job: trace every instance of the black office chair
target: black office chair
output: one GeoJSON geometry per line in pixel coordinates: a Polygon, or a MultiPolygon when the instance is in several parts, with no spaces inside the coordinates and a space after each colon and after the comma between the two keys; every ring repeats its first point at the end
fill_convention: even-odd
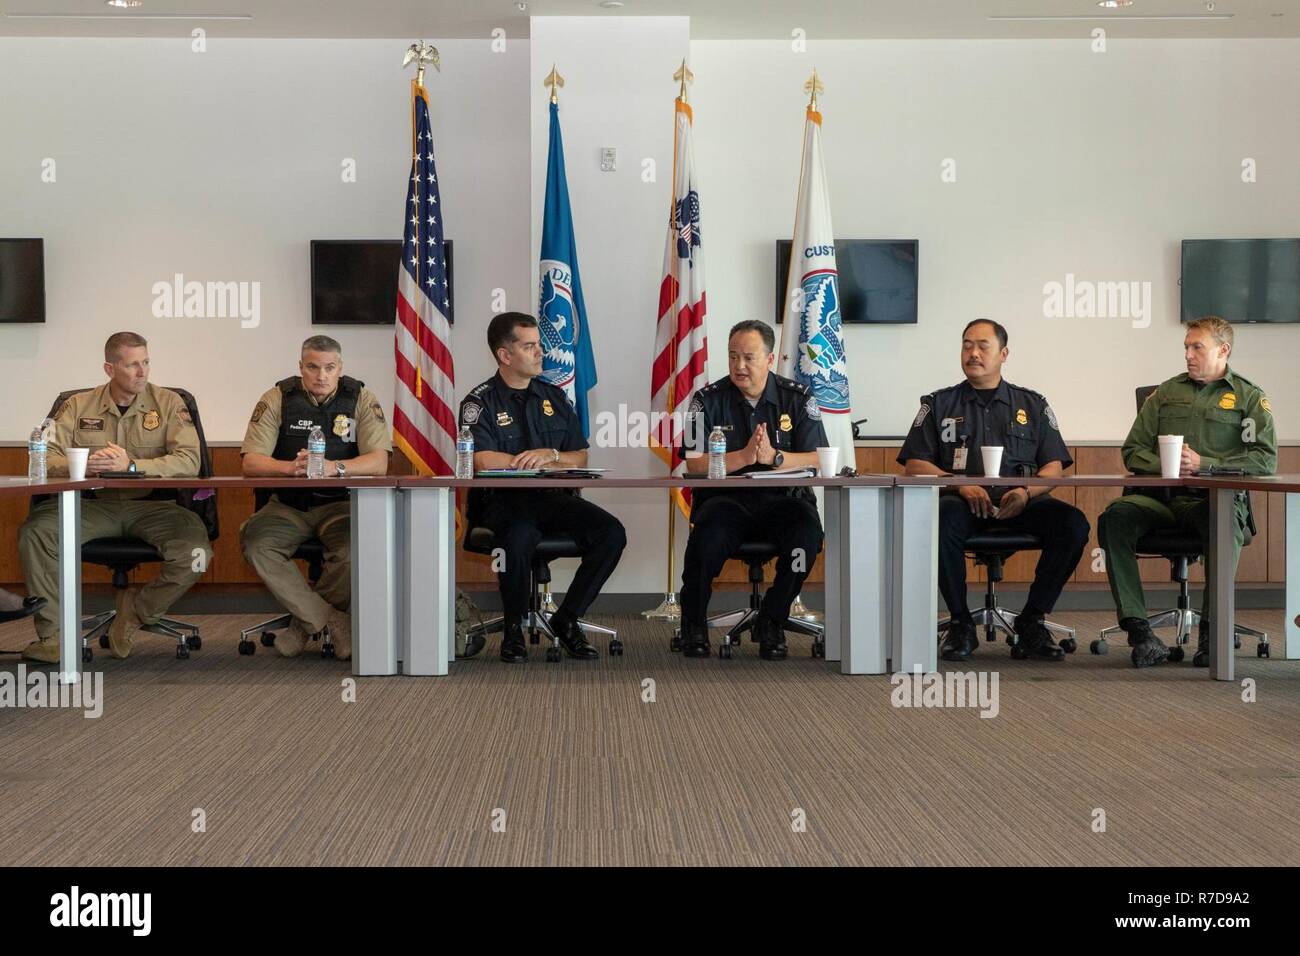
{"type": "MultiPolygon", "coordinates": [[[[530,605],[523,624],[528,631],[530,643],[537,645],[543,632],[552,643],[546,652],[546,661],[560,662],[561,652],[558,637],[550,627],[550,621],[555,611],[547,609],[543,597],[543,588],[548,592],[551,579],[549,562],[559,558],[582,558],[583,552],[571,534],[547,534],[539,542],[533,556],[531,570],[530,605]]],[[[494,533],[486,527],[471,527],[464,537],[464,549],[469,552],[490,556],[500,546],[494,533]]],[[[580,619],[577,623],[586,634],[609,636],[608,653],[612,656],[621,656],[624,649],[615,629],[608,628],[580,619]]],[[[467,643],[475,637],[504,631],[505,621],[503,616],[471,626],[467,633],[467,643]]]]}
{"type": "MultiPolygon", "coordinates": [[[[762,540],[750,540],[742,543],[729,557],[745,561],[748,567],[748,578],[751,588],[748,608],[709,616],[706,623],[709,628],[728,629],[718,650],[719,659],[731,659],[733,647],[739,643],[741,635],[748,631],[752,641],[758,640],[753,635],[754,624],[760,613],[763,594],[764,568],[767,563],[777,558],[781,550],[774,542],[762,540]]],[[[825,625],[789,617],[782,630],[813,637],[811,657],[825,658],[825,625]]],[[[670,650],[678,653],[682,648],[681,627],[675,630],[670,642],[670,650]]]]}
{"type": "MultiPolygon", "coordinates": [[[[275,632],[288,626],[292,620],[292,615],[286,612],[263,622],[241,630],[238,651],[239,655],[251,655],[255,653],[256,645],[251,636],[259,633],[262,646],[269,647],[274,646],[275,632]]],[[[319,539],[312,537],[300,544],[291,557],[295,560],[305,560],[308,564],[308,580],[314,588],[323,573],[325,546],[319,539]]],[[[334,654],[334,647],[327,628],[320,651],[323,658],[332,658],[334,654]]]]}
{"type": "MultiPolygon", "coordinates": [[[[128,575],[141,564],[162,562],[162,556],[155,548],[138,538],[108,537],[83,542],[81,550],[82,562],[107,567],[112,573],[112,584],[115,590],[124,591],[129,585],[128,575]]],[[[158,500],[171,500],[194,512],[203,520],[210,542],[220,535],[215,491],[210,489],[155,490],[149,497],[158,500]]],[[[163,616],[156,624],[142,626],[141,630],[175,639],[177,659],[188,659],[190,650],[199,650],[202,645],[200,629],[195,625],[163,616]]],[[[108,631],[117,613],[114,609],[82,619],[82,662],[88,665],[93,659],[92,641],[97,638],[100,648],[108,648],[108,631]]],[[[181,397],[192,419],[200,441],[200,477],[206,478],[214,475],[209,451],[195,398],[186,389],[169,388],[181,397]]],[[[81,388],[62,392],[51,407],[49,417],[53,419],[68,399],[91,389],[81,388]]]]}
{"type": "MultiPolygon", "coordinates": [[[[1019,613],[998,606],[996,585],[1002,581],[1005,561],[1019,551],[1038,550],[1042,549],[1042,539],[1035,535],[1010,529],[990,528],[971,535],[966,541],[965,552],[973,557],[975,564],[985,566],[987,573],[987,585],[983,607],[973,610],[972,615],[976,627],[984,627],[984,643],[996,643],[998,631],[1005,631],[1007,643],[1013,645],[1018,641],[1013,622],[1019,613]]],[[[1045,620],[1044,625],[1052,634],[1061,636],[1058,645],[1067,653],[1074,653],[1077,649],[1076,630],[1045,620]]],[[[940,642],[954,622],[949,617],[938,624],[940,642]]]]}
{"type": "MultiPolygon", "coordinates": [[[[1169,653],[1169,660],[1175,663],[1185,658],[1184,646],[1190,642],[1192,632],[1198,629],[1201,618],[1200,613],[1191,609],[1188,578],[1190,565],[1202,559],[1202,543],[1198,532],[1183,528],[1160,528],[1143,535],[1137,542],[1137,554],[1139,558],[1157,557],[1169,560],[1171,568],[1171,580],[1180,586],[1176,607],[1150,616],[1149,621],[1151,628],[1176,627],[1176,643],[1169,653]]],[[[1242,634],[1258,639],[1257,656],[1266,658],[1271,656],[1267,633],[1237,623],[1234,635],[1234,648],[1240,648],[1242,634]]],[[[1245,498],[1247,523],[1242,547],[1249,545],[1258,531],[1249,494],[1243,491],[1237,494],[1245,498]]],[[[1107,636],[1123,631],[1121,627],[1115,625],[1101,630],[1098,639],[1090,643],[1090,651],[1095,654],[1106,654],[1108,650],[1107,636]]],[[[1170,497],[1170,489],[1152,488],[1125,489],[1125,494],[1132,493],[1170,497]]],[[[1146,386],[1135,389],[1136,404],[1139,411],[1149,395],[1156,390],[1157,386],[1146,386]]]]}

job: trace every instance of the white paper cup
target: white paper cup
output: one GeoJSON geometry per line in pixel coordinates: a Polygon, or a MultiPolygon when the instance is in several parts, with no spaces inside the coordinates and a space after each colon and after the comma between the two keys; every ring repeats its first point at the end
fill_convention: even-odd
{"type": "Polygon", "coordinates": [[[982,455],[984,476],[991,477],[999,477],[1003,452],[1003,446],[981,446],[980,450],[982,455]]]}
{"type": "Polygon", "coordinates": [[[835,476],[838,470],[839,446],[833,447],[820,447],[816,449],[819,464],[818,469],[820,477],[826,478],[835,476]]]}
{"type": "Polygon", "coordinates": [[[1184,437],[1180,435],[1159,435],[1158,438],[1161,467],[1161,476],[1165,478],[1178,478],[1180,473],[1182,449],[1184,437]]]}
{"type": "Polygon", "coordinates": [[[70,480],[85,480],[86,471],[89,452],[89,448],[68,448],[66,452],[70,480]]]}

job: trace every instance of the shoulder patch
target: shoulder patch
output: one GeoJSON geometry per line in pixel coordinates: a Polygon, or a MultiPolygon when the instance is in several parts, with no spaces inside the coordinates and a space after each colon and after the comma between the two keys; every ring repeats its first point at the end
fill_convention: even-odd
{"type": "Polygon", "coordinates": [[[815,396],[809,395],[807,402],[805,404],[805,412],[809,419],[816,421],[820,420],[822,416],[820,406],[815,396]]]}
{"type": "Polygon", "coordinates": [[[386,421],[382,405],[377,401],[371,403],[370,408],[371,412],[374,414],[378,421],[382,423],[386,421]]]}
{"type": "Polygon", "coordinates": [[[474,425],[479,419],[482,412],[482,406],[471,402],[466,402],[462,408],[462,423],[466,425],[474,425]]]}
{"type": "Polygon", "coordinates": [[[178,418],[183,425],[193,425],[193,419],[188,409],[183,404],[178,410],[178,418]]]}
{"type": "Polygon", "coordinates": [[[704,406],[698,390],[694,396],[693,396],[688,408],[688,415],[696,415],[704,413],[704,406]]]}
{"type": "Polygon", "coordinates": [[[930,405],[922,403],[913,421],[912,426],[914,428],[920,427],[932,410],[930,405]]]}
{"type": "Polygon", "coordinates": [[[259,401],[254,408],[250,421],[254,424],[258,423],[269,408],[267,401],[259,401]]]}
{"type": "Polygon", "coordinates": [[[1053,429],[1059,432],[1059,424],[1056,415],[1050,405],[1045,405],[1044,410],[1044,415],[1052,428],[1053,429]]]}
{"type": "Polygon", "coordinates": [[[1260,406],[1266,411],[1271,412],[1271,406],[1266,396],[1262,396],[1260,400],[1260,406]]]}

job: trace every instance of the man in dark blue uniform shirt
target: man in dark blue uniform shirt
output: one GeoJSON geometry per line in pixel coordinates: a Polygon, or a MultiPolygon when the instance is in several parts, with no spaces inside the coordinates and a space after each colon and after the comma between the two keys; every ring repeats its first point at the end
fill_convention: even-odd
{"type": "MultiPolygon", "coordinates": [[[[1053,412],[1043,396],[1005,381],[1000,373],[1008,354],[1006,329],[992,320],[976,319],[964,329],[961,358],[966,382],[925,396],[897,460],[909,475],[984,474],[980,446],[1002,446],[1001,476],[1060,476],[1072,463],[1053,412]]],[[[952,620],[941,649],[944,660],[965,661],[979,644],[967,600],[964,547],[971,534],[996,526],[1037,535],[1044,544],[1024,608],[1014,622],[1018,640],[1011,653],[1018,659],[1061,660],[1065,656],[1043,624],[1084,552],[1090,528],[1081,510],[1051,495],[1051,487],[990,488],[964,485],[941,494],[939,510],[939,586],[952,620]]]]}
{"type": "MultiPolygon", "coordinates": [[[[623,524],[598,506],[562,489],[508,490],[471,490],[467,511],[469,527],[490,527],[504,551],[504,568],[498,572],[505,624],[500,652],[501,660],[513,663],[527,659],[522,622],[528,610],[532,558],[538,542],[547,533],[563,532],[574,536],[585,555],[550,625],[569,656],[593,660],[599,653],[586,639],[578,623],[614,569],[627,542],[623,524]]],[[[488,345],[499,367],[495,376],[470,391],[460,406],[459,423],[469,427],[475,442],[474,469],[533,469],[586,467],[588,446],[579,419],[564,390],[540,379],[543,358],[536,318],[523,313],[511,312],[495,316],[488,326],[488,345]]]]}
{"type": "MultiPolygon", "coordinates": [[[[791,605],[821,548],[823,534],[814,496],[809,488],[757,487],[753,490],[709,490],[704,483],[692,484],[692,528],[685,551],[681,593],[682,615],[682,649],[687,657],[708,657],[710,652],[706,621],[712,583],[729,557],[746,538],[760,537],[776,541],[781,546],[774,582],[765,595],[754,629],[763,659],[783,660],[788,652],[782,633],[791,605]]],[[[818,404],[806,386],[773,373],[775,337],[772,328],[761,321],[743,321],[732,327],[728,342],[729,375],[698,390],[689,408],[682,451],[688,474],[704,475],[708,472],[707,440],[714,427],[721,427],[727,443],[726,471],[729,476],[757,471],[818,466],[816,449],[827,444],[818,404]]]]}

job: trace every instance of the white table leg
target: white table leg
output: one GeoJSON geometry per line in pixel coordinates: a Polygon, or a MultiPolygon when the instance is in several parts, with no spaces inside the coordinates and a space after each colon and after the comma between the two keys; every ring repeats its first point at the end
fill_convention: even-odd
{"type": "Polygon", "coordinates": [[[827,661],[840,660],[843,674],[886,674],[890,626],[890,524],[892,519],[890,487],[847,487],[827,488],[826,603],[827,661]]]}
{"type": "Polygon", "coordinates": [[[1205,585],[1210,595],[1209,610],[1212,629],[1211,637],[1210,679],[1225,681],[1234,681],[1234,602],[1235,592],[1233,552],[1236,491],[1229,489],[1211,489],[1210,494],[1210,536],[1209,547],[1214,555],[1214,575],[1205,585]]]}
{"type": "Polygon", "coordinates": [[[923,673],[937,671],[937,588],[938,487],[895,486],[893,493],[892,539],[893,543],[892,586],[891,669],[895,672],[913,672],[918,666],[923,673]]]}
{"type": "Polygon", "coordinates": [[[353,634],[353,675],[393,675],[397,673],[397,639],[398,582],[396,564],[396,489],[383,487],[365,488],[351,488],[351,611],[353,634]]]}
{"type": "Polygon", "coordinates": [[[60,683],[75,683],[80,679],[81,657],[80,637],[81,602],[80,514],[81,495],[79,491],[58,492],[59,552],[59,597],[60,601],[59,642],[60,650],[59,679],[60,683]]]}
{"type": "Polygon", "coordinates": [[[1286,659],[1300,659],[1300,628],[1295,623],[1300,611],[1300,493],[1290,493],[1285,496],[1285,511],[1285,609],[1284,627],[1286,659]]]}
{"type": "Polygon", "coordinates": [[[452,491],[448,488],[410,488],[402,491],[404,518],[402,578],[405,599],[400,620],[403,671],[410,675],[447,675],[449,662],[454,659],[455,569],[454,541],[455,533],[455,514],[452,491]]]}

